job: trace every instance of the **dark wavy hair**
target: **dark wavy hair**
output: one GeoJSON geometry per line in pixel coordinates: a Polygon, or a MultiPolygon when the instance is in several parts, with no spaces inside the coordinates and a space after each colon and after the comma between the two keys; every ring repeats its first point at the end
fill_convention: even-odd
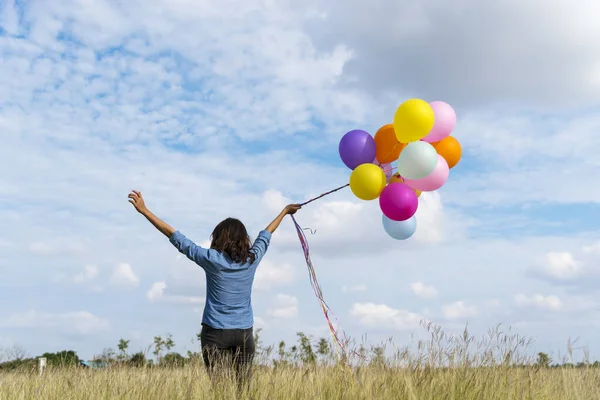
{"type": "Polygon", "coordinates": [[[255,255],[251,250],[251,242],[245,226],[240,220],[233,218],[227,218],[219,223],[214,229],[211,236],[211,249],[214,249],[230,257],[235,263],[255,262],[255,255]]]}

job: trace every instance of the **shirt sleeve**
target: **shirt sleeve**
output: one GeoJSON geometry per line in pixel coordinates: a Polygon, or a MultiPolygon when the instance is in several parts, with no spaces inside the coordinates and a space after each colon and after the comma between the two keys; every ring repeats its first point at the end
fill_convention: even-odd
{"type": "Polygon", "coordinates": [[[256,257],[256,261],[260,261],[265,254],[269,246],[272,234],[269,231],[263,230],[258,235],[252,247],[252,249],[256,257]]]}
{"type": "Polygon", "coordinates": [[[178,251],[185,255],[191,260],[203,268],[205,268],[205,264],[209,257],[208,249],[206,249],[196,244],[177,230],[168,240],[178,249],[178,251]]]}

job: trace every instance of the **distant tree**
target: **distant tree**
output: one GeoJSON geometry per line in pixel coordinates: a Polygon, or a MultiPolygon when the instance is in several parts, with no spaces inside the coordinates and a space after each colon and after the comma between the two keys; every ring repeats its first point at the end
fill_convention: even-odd
{"type": "Polygon", "coordinates": [[[110,364],[116,361],[116,353],[114,349],[110,348],[104,348],[102,352],[99,356],[95,356],[93,361],[100,361],[107,364],[110,364]]]}
{"type": "Polygon", "coordinates": [[[165,342],[161,336],[155,336],[154,339],[154,351],[153,353],[155,357],[157,362],[161,359],[160,358],[165,342]]]}
{"type": "Polygon", "coordinates": [[[170,352],[172,353],[167,353],[161,360],[161,365],[163,365],[169,367],[181,367],[185,365],[185,358],[180,354],[176,352],[170,352]]]}
{"type": "Polygon", "coordinates": [[[172,336],[170,333],[167,336],[167,338],[164,342],[164,348],[168,351],[170,351],[175,345],[175,344],[172,338],[172,336]]]}
{"type": "Polygon", "coordinates": [[[65,350],[55,353],[50,353],[48,352],[41,355],[45,358],[48,366],[55,366],[59,367],[68,366],[75,366],[80,364],[80,360],[75,351],[71,350],[65,350]]]}
{"type": "Polygon", "coordinates": [[[14,345],[6,349],[5,349],[4,353],[7,360],[22,360],[26,358],[27,357],[27,353],[24,347],[21,346],[17,344],[14,344],[14,345]]]}
{"type": "Polygon", "coordinates": [[[118,346],[119,354],[118,358],[124,361],[127,357],[127,351],[130,341],[131,340],[124,340],[122,337],[119,341],[118,346]]]}
{"type": "Polygon", "coordinates": [[[8,361],[0,363],[0,371],[17,371],[32,372],[37,370],[38,362],[37,358],[24,358],[24,359],[8,361]]]}
{"type": "Polygon", "coordinates": [[[285,341],[281,341],[279,344],[278,349],[278,354],[281,360],[285,359],[286,355],[286,346],[285,341]]]}
{"type": "Polygon", "coordinates": [[[329,355],[330,355],[331,351],[329,343],[325,338],[321,338],[318,343],[317,352],[317,353],[321,358],[324,362],[326,362],[329,355]]]}
{"type": "Polygon", "coordinates": [[[298,363],[299,357],[298,347],[295,345],[293,345],[290,349],[288,353],[288,357],[289,357],[291,363],[296,364],[298,363]]]}
{"type": "Polygon", "coordinates": [[[277,351],[278,358],[273,360],[273,366],[276,368],[285,366],[289,364],[288,357],[288,355],[286,351],[286,346],[285,341],[281,341],[278,346],[278,353],[277,351]]]}
{"type": "Polygon", "coordinates": [[[137,367],[141,367],[145,366],[147,362],[145,354],[142,352],[138,352],[134,354],[133,354],[128,361],[130,366],[137,367]]]}
{"type": "Polygon", "coordinates": [[[316,360],[316,356],[313,350],[311,343],[310,338],[303,333],[298,331],[297,335],[299,339],[300,353],[300,358],[303,363],[307,365],[311,365],[315,364],[316,360]]]}
{"type": "Polygon", "coordinates": [[[0,348],[0,363],[8,361],[21,360],[27,358],[27,353],[25,349],[21,346],[17,344],[15,344],[10,347],[6,348],[0,348]]]}
{"type": "Polygon", "coordinates": [[[203,360],[201,352],[195,352],[188,350],[186,354],[187,356],[188,362],[193,363],[198,363],[203,362],[203,360]]]}
{"type": "Polygon", "coordinates": [[[160,363],[162,359],[162,351],[166,349],[168,353],[168,351],[175,346],[175,344],[170,333],[168,333],[166,339],[161,336],[154,336],[154,351],[153,353],[156,359],[156,363],[160,363]]]}
{"type": "Polygon", "coordinates": [[[549,368],[550,364],[551,364],[551,360],[548,354],[541,352],[539,352],[537,358],[536,365],[541,368],[549,368]]]}

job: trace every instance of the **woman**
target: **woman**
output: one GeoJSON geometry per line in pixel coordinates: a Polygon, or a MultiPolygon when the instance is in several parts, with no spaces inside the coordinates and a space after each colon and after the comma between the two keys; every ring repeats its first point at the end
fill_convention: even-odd
{"type": "Polygon", "coordinates": [[[178,250],[205,270],[207,285],[206,301],[202,320],[201,343],[204,362],[212,376],[217,363],[225,363],[234,366],[239,385],[247,384],[255,351],[253,332],[253,312],[251,302],[251,289],[257,267],[268,249],[272,233],[277,229],[286,215],[296,213],[302,206],[295,204],[288,205],[258,236],[252,245],[245,226],[238,219],[228,218],[219,223],[212,232],[210,250],[197,245],[149,211],[140,192],[134,190],[128,196],[135,209],[165,235],[178,250]]]}

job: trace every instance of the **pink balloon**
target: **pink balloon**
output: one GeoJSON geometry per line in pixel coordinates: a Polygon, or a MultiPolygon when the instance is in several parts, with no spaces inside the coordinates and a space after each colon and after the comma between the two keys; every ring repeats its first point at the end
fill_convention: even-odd
{"type": "Polygon", "coordinates": [[[386,176],[387,182],[389,182],[389,181],[393,175],[393,169],[391,163],[387,163],[381,164],[378,162],[376,158],[375,158],[373,162],[373,164],[380,166],[381,168],[384,172],[386,176]]]}
{"type": "Polygon", "coordinates": [[[394,221],[404,221],[409,219],[416,213],[418,206],[418,199],[415,191],[405,184],[401,183],[392,183],[384,188],[379,198],[380,208],[385,216],[394,221]]]}
{"type": "Polygon", "coordinates": [[[391,178],[393,174],[392,167],[390,163],[385,163],[387,164],[382,164],[381,167],[385,174],[388,182],[390,178],[391,178]]]}
{"type": "Polygon", "coordinates": [[[434,112],[435,118],[434,126],[428,135],[421,140],[431,143],[439,141],[450,135],[455,127],[456,123],[456,114],[453,108],[447,103],[440,101],[436,101],[429,103],[434,112]]]}
{"type": "Polygon", "coordinates": [[[447,163],[445,159],[440,155],[438,155],[438,161],[436,166],[433,172],[425,178],[417,180],[411,180],[405,179],[405,183],[412,188],[419,190],[423,192],[434,191],[438,189],[444,185],[447,180],[449,176],[449,168],[447,163]]]}

